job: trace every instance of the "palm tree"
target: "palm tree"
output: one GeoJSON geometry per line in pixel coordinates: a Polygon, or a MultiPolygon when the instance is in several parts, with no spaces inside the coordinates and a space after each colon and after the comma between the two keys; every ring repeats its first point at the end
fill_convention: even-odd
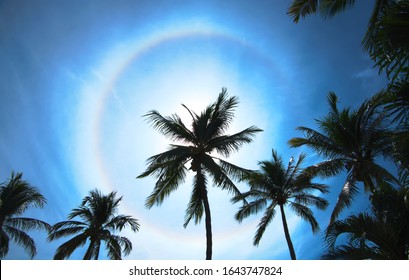
{"type": "MultiPolygon", "coordinates": [[[[369,22],[367,31],[362,41],[362,46],[369,54],[381,71],[386,70],[387,76],[391,78],[392,82],[400,80],[407,80],[409,76],[409,35],[409,1],[383,0],[376,0],[369,22]]],[[[331,18],[337,14],[351,7],[355,4],[355,0],[293,0],[288,12],[296,24],[300,18],[314,13],[319,12],[326,18],[331,18]]]]}
{"type": "Polygon", "coordinates": [[[376,218],[368,214],[361,213],[356,215],[351,216],[344,220],[340,220],[336,221],[329,226],[326,231],[326,240],[329,251],[323,255],[323,259],[395,259],[407,259],[407,256],[402,257],[400,253],[399,242],[395,230],[376,218]],[[348,241],[347,245],[339,245],[335,247],[335,243],[338,237],[343,234],[346,234],[348,241]]]}
{"type": "Polygon", "coordinates": [[[90,241],[83,260],[98,259],[102,241],[106,244],[108,258],[118,260],[122,259],[122,250],[126,256],[132,251],[132,244],[130,240],[124,237],[113,234],[116,231],[122,231],[126,226],[130,226],[131,230],[135,232],[138,231],[140,226],[137,219],[135,219],[130,216],[116,214],[119,203],[123,197],[116,198],[116,192],[112,192],[107,195],[103,195],[99,190],[93,190],[83,200],[80,206],[72,210],[68,217],[69,220],[57,223],[53,226],[48,238],[49,242],[60,238],[78,234],[58,247],[53,259],[67,259],[78,248],[84,246],[87,241],[90,241]],[[84,221],[72,221],[76,217],[80,218],[84,221]]]}
{"type": "Polygon", "coordinates": [[[0,258],[5,257],[9,251],[9,242],[11,240],[20,245],[28,252],[32,259],[37,253],[34,240],[25,232],[28,230],[35,229],[46,230],[50,230],[50,225],[47,223],[37,219],[20,216],[30,207],[38,207],[42,208],[46,204],[46,200],[43,195],[38,192],[36,188],[30,185],[29,183],[22,179],[22,173],[15,174],[12,171],[10,179],[6,182],[1,183],[0,188],[0,258]]]}
{"type": "Polygon", "coordinates": [[[322,210],[326,208],[328,203],[325,199],[311,194],[311,192],[318,191],[325,194],[328,190],[326,185],[311,182],[311,178],[301,170],[301,166],[305,158],[305,154],[301,154],[296,162],[292,158],[286,167],[283,162],[281,157],[278,156],[276,151],[272,151],[273,158],[272,161],[263,161],[259,163],[261,170],[250,174],[243,179],[250,184],[250,191],[234,196],[233,202],[245,200],[244,204],[236,214],[235,218],[240,222],[251,214],[255,214],[265,208],[264,214],[258,226],[253,242],[254,245],[258,245],[267,227],[275,216],[276,212],[275,208],[278,206],[280,210],[284,232],[292,260],[296,259],[295,251],[291,240],[286,218],[285,209],[286,205],[299,216],[311,225],[313,233],[319,231],[319,226],[309,206],[314,206],[322,210]],[[250,202],[245,201],[252,198],[250,202]]]}
{"type": "Polygon", "coordinates": [[[314,165],[306,169],[313,176],[320,175],[323,177],[331,177],[346,171],[347,177],[331,216],[330,223],[334,222],[344,207],[349,207],[358,192],[357,182],[363,182],[365,191],[374,191],[375,185],[379,185],[385,181],[392,181],[396,180],[388,171],[375,162],[376,157],[381,155],[386,157],[391,155],[391,143],[390,138],[391,132],[385,128],[382,122],[386,117],[378,110],[382,102],[383,94],[375,94],[371,99],[367,100],[356,110],[351,111],[350,108],[339,111],[337,107],[338,97],[331,91],[328,96],[328,101],[330,108],[329,113],[323,118],[316,120],[318,125],[322,132],[306,127],[299,127],[296,129],[304,133],[304,137],[293,138],[289,141],[290,147],[299,147],[305,145],[311,148],[326,160],[320,163],[314,165]]]}
{"type": "Polygon", "coordinates": [[[175,114],[169,117],[164,117],[158,112],[154,110],[144,115],[158,131],[179,144],[171,144],[167,151],[153,156],[147,160],[148,164],[147,170],[137,177],[141,178],[151,175],[156,177],[157,181],[153,191],[146,201],[146,205],[149,209],[154,205],[160,205],[169,194],[177,189],[179,185],[183,183],[189,169],[195,173],[192,192],[186,211],[184,227],[186,227],[193,218],[197,225],[201,220],[204,210],[205,216],[206,238],[206,259],[212,259],[212,242],[211,215],[207,192],[207,184],[209,175],[213,180],[214,185],[235,194],[240,193],[231,179],[240,177],[247,171],[216,156],[218,154],[227,157],[234,151],[238,150],[243,144],[251,142],[255,134],[261,130],[254,126],[232,135],[225,134],[234,116],[234,110],[238,103],[237,97],[228,97],[227,90],[223,88],[216,101],[198,115],[183,105],[188,111],[192,118],[191,129],[187,128],[179,116],[175,114]]]}

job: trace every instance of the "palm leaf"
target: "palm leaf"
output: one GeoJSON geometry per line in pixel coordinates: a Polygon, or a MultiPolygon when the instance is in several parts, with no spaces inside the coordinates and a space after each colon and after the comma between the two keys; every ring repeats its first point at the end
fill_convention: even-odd
{"type": "Polygon", "coordinates": [[[192,134],[186,127],[183,123],[179,116],[175,114],[170,117],[163,117],[160,113],[155,110],[153,110],[142,116],[147,118],[149,123],[157,130],[161,133],[170,138],[171,140],[187,142],[187,143],[191,142],[194,138],[192,134]]]}
{"type": "Polygon", "coordinates": [[[269,224],[273,219],[275,215],[276,211],[275,210],[275,204],[271,204],[265,211],[263,216],[260,221],[257,227],[257,230],[253,240],[253,245],[257,246],[259,243],[266,229],[269,224]]]}
{"type": "Polygon", "coordinates": [[[318,0],[293,0],[292,4],[287,13],[292,17],[294,22],[297,23],[301,17],[303,18],[308,15],[316,12],[318,7],[318,0]]]}
{"type": "Polygon", "coordinates": [[[315,218],[314,219],[313,213],[310,208],[309,208],[306,206],[299,203],[293,202],[292,202],[289,204],[292,210],[300,217],[304,220],[308,222],[311,226],[313,234],[319,231],[319,225],[315,218]]]}
{"type": "MultiPolygon", "coordinates": [[[[29,254],[32,259],[36,254],[37,253],[35,243],[33,239],[26,233],[23,231],[16,228],[11,227],[4,225],[3,226],[3,230],[8,233],[9,238],[12,240],[16,243],[24,248],[29,254]]],[[[6,254],[8,253],[8,249],[5,253],[6,254]]]]}
{"type": "MultiPolygon", "coordinates": [[[[242,222],[244,218],[246,218],[250,216],[251,215],[256,214],[267,206],[267,199],[263,198],[259,198],[244,204],[235,215],[235,219],[240,222],[242,222]]],[[[250,193],[246,193],[245,192],[244,197],[248,197],[250,193]]],[[[236,196],[236,200],[238,196],[236,196]]],[[[251,195],[253,195],[252,192],[251,195]]]]}
{"type": "Polygon", "coordinates": [[[83,246],[86,242],[88,237],[83,233],[76,236],[65,242],[58,247],[54,256],[54,260],[59,260],[68,259],[73,252],[75,250],[78,248],[83,246]]]}
{"type": "Polygon", "coordinates": [[[215,137],[208,141],[207,146],[209,150],[214,150],[218,153],[226,157],[230,156],[231,152],[237,151],[241,148],[243,144],[247,144],[251,142],[255,136],[255,134],[262,131],[262,130],[254,126],[252,126],[242,131],[232,135],[223,135],[215,137]]]}
{"type": "Polygon", "coordinates": [[[336,220],[340,213],[343,209],[350,206],[352,202],[354,197],[357,195],[358,191],[357,187],[354,181],[349,180],[347,179],[339,195],[335,206],[331,215],[330,222],[331,223],[332,223],[336,220]]]}
{"type": "Polygon", "coordinates": [[[203,190],[200,188],[204,187],[198,184],[197,176],[196,174],[192,190],[192,193],[186,210],[185,219],[183,226],[186,228],[193,217],[195,224],[199,224],[202,218],[204,212],[203,199],[203,190]]]}
{"type": "Polygon", "coordinates": [[[105,226],[107,228],[122,231],[128,224],[131,228],[131,230],[135,232],[139,230],[140,226],[138,220],[128,215],[117,215],[111,219],[105,226]]]}
{"type": "Polygon", "coordinates": [[[213,184],[218,187],[219,187],[223,190],[227,190],[229,193],[238,194],[241,192],[239,190],[228,175],[232,174],[240,176],[246,171],[226,162],[226,161],[219,160],[219,164],[217,164],[211,156],[205,155],[202,162],[204,169],[210,174],[213,179],[213,184]],[[226,166],[227,170],[224,168],[226,166]]]}
{"type": "Polygon", "coordinates": [[[35,229],[38,230],[45,230],[49,231],[52,227],[47,223],[43,221],[37,219],[20,217],[16,217],[14,218],[8,218],[5,222],[7,225],[18,228],[24,231],[35,229]]]}

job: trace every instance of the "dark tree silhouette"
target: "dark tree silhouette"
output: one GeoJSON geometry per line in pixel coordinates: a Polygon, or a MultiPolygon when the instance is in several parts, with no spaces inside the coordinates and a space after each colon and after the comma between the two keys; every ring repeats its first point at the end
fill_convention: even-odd
{"type": "Polygon", "coordinates": [[[14,174],[13,172],[9,180],[0,185],[0,258],[5,257],[9,251],[9,242],[13,241],[24,248],[29,254],[32,259],[35,256],[37,252],[34,240],[25,232],[33,229],[50,230],[50,225],[43,221],[34,218],[22,217],[21,216],[29,207],[38,207],[42,208],[46,203],[46,200],[43,195],[39,193],[37,189],[24,180],[22,178],[22,173],[14,174]]]}
{"type": "Polygon", "coordinates": [[[58,247],[53,259],[65,259],[69,258],[73,251],[89,242],[88,248],[83,258],[85,260],[98,259],[100,251],[101,243],[105,242],[108,258],[118,260],[122,259],[122,250],[126,256],[132,251],[132,244],[130,240],[124,237],[113,234],[116,231],[122,231],[126,226],[130,226],[131,230],[135,232],[138,231],[140,226],[137,220],[130,216],[117,214],[117,209],[122,198],[116,198],[116,192],[112,192],[107,195],[103,195],[99,190],[93,190],[83,200],[81,205],[73,210],[68,216],[69,220],[57,223],[53,226],[48,238],[51,241],[76,234],[76,235],[58,247]],[[83,221],[72,221],[77,217],[81,218],[83,221]]]}
{"type": "Polygon", "coordinates": [[[322,210],[326,208],[328,204],[326,200],[320,197],[313,195],[312,192],[317,191],[323,193],[327,193],[327,186],[322,184],[312,183],[310,177],[303,173],[301,166],[305,158],[304,154],[300,155],[297,161],[291,159],[286,167],[281,158],[273,149],[273,157],[272,161],[263,161],[259,163],[261,170],[257,172],[247,175],[244,179],[250,186],[250,190],[234,197],[233,202],[245,200],[244,204],[237,213],[235,217],[240,222],[251,214],[255,214],[264,209],[264,214],[259,224],[255,235],[253,244],[258,245],[267,227],[276,215],[276,207],[279,207],[286,239],[292,260],[296,259],[295,251],[290,236],[285,213],[285,207],[289,208],[299,216],[310,224],[314,233],[319,230],[319,226],[314,216],[312,211],[309,207],[314,206],[322,210]]]}
{"type": "Polygon", "coordinates": [[[169,117],[163,117],[158,111],[151,111],[145,115],[154,128],[174,141],[178,141],[178,144],[171,144],[168,151],[149,157],[147,170],[137,178],[141,178],[152,175],[156,177],[157,181],[153,191],[146,201],[146,205],[149,209],[154,205],[160,205],[167,196],[174,191],[184,182],[187,173],[190,169],[195,173],[191,196],[186,211],[184,227],[186,227],[193,218],[197,225],[201,220],[203,214],[205,212],[206,242],[206,259],[212,259],[212,242],[211,215],[207,192],[207,186],[209,175],[213,180],[213,185],[238,195],[239,191],[231,179],[239,178],[247,171],[220,158],[217,154],[227,157],[234,151],[238,150],[243,144],[250,143],[257,132],[261,131],[258,127],[252,126],[240,132],[230,135],[225,134],[234,117],[234,110],[238,103],[237,97],[228,97],[227,90],[223,88],[216,101],[198,115],[183,105],[188,111],[191,117],[191,129],[185,126],[180,117],[175,114],[169,117]]]}
{"type": "Polygon", "coordinates": [[[345,207],[349,207],[358,191],[357,182],[363,182],[365,190],[370,191],[385,181],[396,180],[388,171],[375,162],[376,157],[381,155],[385,156],[390,156],[392,147],[390,138],[391,132],[383,125],[384,116],[379,109],[382,102],[382,94],[377,94],[365,102],[356,110],[351,111],[350,108],[344,109],[340,112],[337,106],[338,98],[334,93],[330,92],[328,96],[328,101],[330,108],[329,113],[324,117],[317,120],[317,124],[322,132],[306,127],[298,127],[297,129],[303,133],[305,137],[293,138],[288,143],[293,147],[299,147],[305,144],[327,160],[305,169],[313,176],[318,174],[324,177],[332,177],[344,171],[347,173],[347,178],[338,198],[336,205],[332,213],[330,222],[334,222],[340,213],[345,207]]]}

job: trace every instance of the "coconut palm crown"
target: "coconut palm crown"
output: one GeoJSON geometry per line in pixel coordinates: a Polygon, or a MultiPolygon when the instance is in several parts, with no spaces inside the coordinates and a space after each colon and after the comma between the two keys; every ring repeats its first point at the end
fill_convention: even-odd
{"type": "Polygon", "coordinates": [[[12,241],[23,247],[29,254],[32,259],[35,256],[37,252],[34,240],[25,231],[35,229],[42,230],[49,230],[51,226],[47,223],[37,219],[25,217],[20,217],[24,212],[31,207],[38,207],[42,208],[46,204],[46,200],[43,195],[39,193],[37,189],[24,180],[22,178],[22,173],[15,174],[13,172],[9,180],[0,185],[0,258],[4,257],[8,254],[10,241],[12,241]]]}
{"type": "Polygon", "coordinates": [[[147,160],[148,166],[145,172],[137,177],[141,178],[152,175],[157,179],[153,192],[146,200],[146,205],[149,209],[154,205],[159,205],[174,191],[183,183],[189,170],[195,173],[194,177],[191,195],[186,211],[184,227],[193,219],[197,225],[205,213],[206,241],[206,259],[212,259],[212,236],[210,207],[207,192],[207,186],[209,178],[213,180],[213,185],[234,194],[240,193],[232,180],[239,178],[248,171],[224,160],[220,156],[228,157],[233,152],[238,150],[244,144],[251,142],[256,133],[261,132],[259,128],[252,126],[232,135],[225,134],[234,117],[234,111],[238,103],[237,97],[228,97],[227,88],[223,88],[216,101],[207,107],[200,114],[196,114],[187,107],[183,105],[188,111],[192,119],[190,129],[185,125],[179,116],[175,114],[169,117],[165,117],[155,110],[149,112],[145,116],[155,129],[177,143],[171,144],[167,151],[153,156],[147,160]]]}
{"type": "Polygon", "coordinates": [[[68,216],[69,220],[57,223],[53,226],[48,238],[49,242],[63,237],[67,237],[75,234],[76,235],[58,247],[53,259],[66,259],[70,257],[73,251],[83,246],[88,242],[88,247],[83,258],[85,260],[98,259],[102,241],[106,246],[107,254],[110,259],[118,260],[122,259],[122,250],[126,256],[132,251],[132,243],[128,238],[121,236],[115,235],[114,232],[123,230],[125,227],[129,226],[133,232],[138,231],[140,226],[137,219],[130,216],[117,214],[117,209],[122,198],[116,198],[116,192],[112,192],[107,195],[103,195],[99,190],[93,190],[83,200],[80,206],[74,209],[68,216]],[[78,217],[83,221],[71,220],[78,217]]]}

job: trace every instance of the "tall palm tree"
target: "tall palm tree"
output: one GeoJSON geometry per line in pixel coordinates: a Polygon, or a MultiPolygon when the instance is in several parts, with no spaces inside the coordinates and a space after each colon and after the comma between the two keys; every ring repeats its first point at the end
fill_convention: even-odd
{"type": "Polygon", "coordinates": [[[239,191],[231,179],[239,178],[246,170],[221,159],[217,154],[227,157],[234,151],[238,150],[243,144],[251,142],[255,134],[261,131],[258,127],[252,126],[240,132],[231,135],[225,134],[234,117],[234,110],[238,103],[237,97],[228,97],[226,88],[223,88],[216,101],[198,115],[183,105],[188,111],[192,118],[191,123],[191,128],[186,127],[179,116],[175,114],[169,117],[164,117],[158,112],[154,110],[145,115],[155,129],[179,144],[171,144],[167,151],[153,156],[147,160],[148,164],[147,170],[137,177],[141,178],[151,175],[156,177],[157,181],[153,191],[146,201],[146,205],[149,209],[154,205],[160,205],[169,194],[177,189],[179,185],[183,183],[189,169],[195,173],[191,196],[186,211],[184,227],[186,227],[193,218],[196,224],[200,222],[204,212],[205,216],[206,238],[206,259],[212,259],[212,242],[211,215],[207,192],[207,184],[209,176],[213,179],[213,185],[238,195],[239,191]]]}
{"type": "MultiPolygon", "coordinates": [[[[409,77],[409,35],[409,1],[385,0],[376,0],[369,22],[367,31],[362,41],[362,46],[369,54],[381,71],[386,70],[387,76],[391,78],[392,82],[402,79],[406,81],[409,77]]],[[[341,12],[350,8],[355,4],[355,0],[293,0],[288,12],[296,23],[303,17],[314,13],[319,12],[326,18],[330,18],[341,12]]]]}
{"type": "Polygon", "coordinates": [[[107,195],[103,195],[99,190],[93,190],[83,200],[80,206],[72,210],[68,217],[69,220],[57,223],[53,226],[48,238],[49,242],[60,238],[78,234],[58,247],[53,259],[65,259],[69,258],[73,251],[89,242],[87,250],[83,258],[85,260],[98,259],[102,241],[106,244],[108,258],[118,260],[122,259],[122,250],[126,256],[132,251],[132,244],[130,240],[124,237],[113,234],[114,232],[123,230],[126,226],[130,226],[131,230],[135,232],[138,231],[140,226],[137,219],[130,216],[117,214],[117,209],[122,198],[116,198],[116,192],[112,192],[107,195]],[[80,218],[84,221],[77,221],[71,220],[76,217],[80,218]]]}
{"type": "Polygon", "coordinates": [[[376,157],[381,155],[386,156],[390,155],[391,151],[390,131],[385,128],[382,122],[385,117],[378,109],[382,103],[382,94],[377,94],[367,100],[356,110],[351,111],[350,108],[339,111],[337,106],[338,98],[332,91],[328,96],[328,101],[330,108],[329,113],[324,117],[317,120],[317,124],[322,132],[306,127],[299,127],[296,129],[304,133],[304,137],[299,137],[293,138],[289,141],[290,147],[298,147],[306,145],[325,158],[327,160],[305,169],[313,175],[320,175],[323,177],[332,177],[344,171],[347,173],[347,178],[338,198],[336,205],[332,213],[330,222],[335,221],[339,214],[345,207],[349,207],[353,199],[358,192],[357,182],[363,182],[366,191],[372,190],[386,180],[394,180],[394,177],[385,169],[375,162],[376,157]]]}
{"type": "Polygon", "coordinates": [[[15,173],[13,171],[9,180],[0,184],[0,258],[5,257],[9,251],[9,242],[11,240],[20,245],[28,252],[32,259],[37,253],[34,240],[25,232],[28,230],[35,229],[46,230],[50,230],[50,225],[47,223],[37,219],[20,216],[30,207],[38,207],[42,208],[46,203],[46,200],[43,195],[39,193],[37,189],[24,180],[22,178],[22,173],[13,174],[15,173]]]}
{"type": "Polygon", "coordinates": [[[281,215],[285,236],[292,260],[296,259],[295,251],[291,240],[286,218],[285,209],[286,205],[299,216],[310,224],[314,233],[319,231],[319,226],[314,216],[312,211],[309,207],[314,206],[322,210],[326,208],[328,204],[326,200],[311,193],[317,191],[324,193],[328,192],[326,185],[311,182],[311,178],[301,170],[301,165],[306,157],[305,154],[301,154],[296,162],[292,158],[286,167],[281,158],[278,156],[276,151],[272,151],[273,158],[272,161],[263,161],[259,163],[261,170],[248,175],[243,179],[248,182],[250,186],[250,191],[234,196],[233,202],[245,200],[243,205],[236,214],[235,218],[240,222],[251,214],[255,214],[265,208],[264,214],[258,226],[253,242],[254,245],[258,245],[268,225],[273,219],[276,213],[276,207],[279,207],[281,215]],[[246,202],[249,198],[250,202],[246,202]]]}

